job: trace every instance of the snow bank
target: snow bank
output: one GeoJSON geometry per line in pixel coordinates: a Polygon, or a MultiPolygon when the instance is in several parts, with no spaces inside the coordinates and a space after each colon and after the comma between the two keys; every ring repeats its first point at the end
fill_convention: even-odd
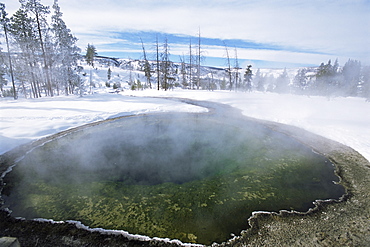
{"type": "Polygon", "coordinates": [[[9,99],[1,99],[0,104],[0,154],[10,150],[15,147],[24,143],[44,137],[74,127],[80,126],[84,124],[103,120],[114,117],[129,115],[142,114],[152,112],[166,112],[170,111],[193,112],[203,112],[208,110],[204,108],[163,99],[128,97],[120,94],[100,93],[99,94],[89,95],[81,98],[74,96],[64,96],[51,98],[29,99],[20,99],[16,101],[9,99]]]}
{"type": "Polygon", "coordinates": [[[4,153],[18,145],[33,140],[77,126],[118,116],[154,112],[180,111],[185,112],[203,112],[207,110],[199,107],[165,99],[153,98],[151,97],[178,97],[212,101],[227,104],[242,110],[243,114],[255,118],[274,121],[296,126],[352,147],[370,161],[370,103],[361,98],[339,98],[313,97],[283,94],[253,92],[249,93],[218,91],[213,92],[205,91],[180,90],[168,91],[144,90],[146,91],[126,91],[120,94],[102,93],[87,96],[80,98],[75,96],[34,99],[27,100],[23,99],[17,101],[6,99],[0,100],[0,153],[4,153]],[[146,96],[151,98],[141,97],[146,96]]]}
{"type": "Polygon", "coordinates": [[[182,97],[200,100],[208,100],[228,104],[234,107],[241,109],[244,115],[255,118],[287,124],[299,127],[314,133],[339,142],[343,144],[351,147],[362,154],[366,158],[370,161],[370,103],[361,98],[331,98],[315,96],[304,96],[284,94],[254,92],[250,93],[219,91],[214,92],[196,91],[179,90],[175,91],[150,91],[126,92],[129,94],[139,96],[151,96],[182,97]]]}

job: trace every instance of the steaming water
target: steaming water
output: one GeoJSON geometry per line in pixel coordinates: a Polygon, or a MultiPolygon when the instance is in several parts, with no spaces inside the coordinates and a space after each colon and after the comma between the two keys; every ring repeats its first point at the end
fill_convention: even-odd
{"type": "Polygon", "coordinates": [[[29,218],[51,218],[55,220],[77,220],[91,227],[100,227],[108,229],[120,229],[136,234],[177,239],[187,242],[207,244],[224,241],[230,238],[230,233],[239,234],[241,230],[248,228],[247,220],[255,210],[277,211],[283,209],[304,211],[313,206],[312,201],[319,199],[337,199],[345,193],[343,187],[332,183],[337,180],[331,162],[283,134],[274,132],[258,124],[237,118],[227,119],[208,115],[184,114],[164,114],[130,117],[86,129],[49,142],[31,152],[5,177],[6,187],[3,192],[5,202],[13,212],[13,216],[19,216],[29,218]]]}

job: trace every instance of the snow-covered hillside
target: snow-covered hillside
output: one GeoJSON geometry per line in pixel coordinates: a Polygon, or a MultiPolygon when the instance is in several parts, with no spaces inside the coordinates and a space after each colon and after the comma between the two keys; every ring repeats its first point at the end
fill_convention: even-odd
{"type": "MultiPolygon", "coordinates": [[[[117,85],[119,90],[138,89],[146,88],[150,87],[144,72],[144,60],[120,59],[100,57],[95,59],[97,60],[93,69],[83,60],[78,64],[82,69],[79,74],[83,80],[86,88],[90,88],[90,79],[95,89],[105,89],[108,91],[116,91],[113,85],[117,85]],[[109,80],[108,74],[111,70],[111,75],[109,80]]],[[[225,68],[218,68],[205,66],[201,66],[200,80],[200,89],[209,90],[227,90],[229,86],[228,83],[230,79],[228,74],[225,68]]],[[[197,88],[196,82],[198,74],[196,65],[185,64],[186,68],[186,74],[182,74],[182,63],[172,63],[170,75],[174,80],[171,84],[170,88],[192,89],[197,88]]],[[[274,80],[284,73],[284,69],[279,68],[275,69],[260,69],[261,76],[274,80]]],[[[151,68],[151,85],[153,89],[157,87],[157,66],[155,61],[149,61],[151,68]]],[[[292,81],[299,68],[291,68],[286,70],[289,81],[292,81]]],[[[239,83],[243,84],[243,76],[245,72],[245,68],[238,69],[239,83]]],[[[232,68],[232,80],[234,83],[236,70],[232,68]]],[[[273,84],[276,82],[271,80],[264,85],[267,89],[269,83],[273,84]]],[[[252,73],[256,73],[258,68],[252,68],[252,73]]],[[[240,85],[239,91],[247,90],[240,85]]]]}

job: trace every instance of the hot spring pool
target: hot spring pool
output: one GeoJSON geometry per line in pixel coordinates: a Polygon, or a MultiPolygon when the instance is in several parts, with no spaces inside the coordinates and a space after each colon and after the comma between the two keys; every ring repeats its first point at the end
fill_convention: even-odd
{"type": "Polygon", "coordinates": [[[44,218],[58,220],[77,220],[90,227],[125,230],[132,234],[138,234],[155,237],[178,239],[184,242],[207,244],[229,240],[232,233],[238,235],[240,231],[248,228],[248,219],[254,211],[278,211],[284,209],[304,212],[313,207],[312,202],[319,199],[338,199],[345,193],[344,188],[334,182],[339,180],[330,161],[290,137],[243,118],[231,118],[218,117],[211,114],[172,114],[168,113],[127,117],[104,123],[62,136],[32,150],[3,178],[6,185],[2,193],[5,203],[12,211],[12,215],[28,218],[44,218]]]}

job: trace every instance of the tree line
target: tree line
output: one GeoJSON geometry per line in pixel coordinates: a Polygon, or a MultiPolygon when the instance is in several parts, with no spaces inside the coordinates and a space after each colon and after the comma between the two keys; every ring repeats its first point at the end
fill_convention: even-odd
{"type": "Polygon", "coordinates": [[[151,81],[153,77],[157,77],[157,86],[158,90],[162,88],[166,90],[175,87],[181,87],[186,89],[221,90],[245,91],[248,92],[253,91],[287,93],[328,96],[343,96],[364,97],[370,100],[370,66],[362,66],[360,61],[356,60],[350,59],[342,66],[340,66],[337,58],[333,65],[331,60],[316,67],[299,68],[294,76],[289,76],[286,69],[275,78],[272,74],[263,74],[259,68],[255,74],[252,72],[252,65],[247,65],[245,69],[240,68],[236,47],[234,50],[234,56],[232,56],[229,48],[224,42],[226,66],[225,68],[211,68],[199,65],[202,60],[201,56],[200,35],[198,45],[196,48],[197,52],[195,56],[191,55],[194,54],[191,39],[189,43],[189,51],[186,59],[185,55],[180,57],[180,63],[174,63],[169,60],[169,45],[166,38],[163,47],[162,52],[157,38],[156,43],[156,61],[148,62],[146,53],[143,43],[144,59],[140,70],[144,71],[147,79],[147,85],[140,85],[140,88],[151,87],[151,81]]]}
{"type": "MultiPolygon", "coordinates": [[[[202,48],[200,30],[196,42],[190,37],[188,51],[179,56],[179,62],[175,62],[171,61],[170,44],[165,36],[163,43],[158,42],[158,36],[154,42],[153,60],[149,60],[147,51],[141,39],[143,54],[142,59],[138,61],[138,70],[145,73],[146,81],[144,85],[141,81],[133,81],[131,75],[129,82],[133,89],[153,88],[166,90],[178,87],[185,89],[191,89],[214,90],[219,89],[223,90],[252,91],[252,72],[251,65],[247,66],[243,76],[238,61],[236,47],[235,50],[235,58],[229,54],[229,48],[225,45],[227,68],[212,68],[202,65],[205,59],[204,52],[202,48]]],[[[126,64],[120,67],[130,70],[130,75],[133,68],[131,63],[136,61],[130,61],[126,64]]]]}
{"type": "Polygon", "coordinates": [[[330,59],[326,64],[322,63],[317,67],[300,68],[291,79],[286,69],[279,75],[275,78],[272,74],[264,74],[258,69],[255,75],[252,70],[252,65],[247,65],[243,73],[243,68],[240,69],[236,47],[234,50],[234,56],[231,55],[230,49],[224,42],[226,66],[225,68],[210,68],[206,66],[201,66],[201,61],[205,60],[202,55],[200,30],[199,32],[197,44],[193,45],[192,40],[189,41],[189,52],[180,56],[180,63],[175,63],[170,60],[170,47],[166,37],[162,45],[160,45],[157,38],[155,42],[155,60],[149,62],[147,52],[142,41],[143,57],[139,70],[143,71],[147,80],[146,84],[136,85],[134,81],[130,80],[133,85],[132,89],[152,88],[153,79],[156,78],[157,88],[167,90],[176,87],[181,87],[185,89],[220,90],[224,90],[243,91],[247,92],[254,91],[303,94],[307,95],[364,97],[370,100],[370,66],[362,66],[360,61],[350,59],[342,66],[340,66],[337,58],[333,65],[330,59]]]}
{"type": "Polygon", "coordinates": [[[45,6],[38,0],[19,0],[20,4],[20,8],[9,18],[4,3],[0,3],[0,24],[5,37],[7,48],[6,52],[1,51],[0,82],[0,88],[3,95],[11,95],[16,99],[20,93],[27,97],[39,98],[43,95],[48,96],[58,95],[62,93],[67,95],[73,93],[81,87],[81,80],[77,73],[78,69],[77,63],[80,58],[80,49],[76,46],[77,38],[72,35],[62,18],[62,13],[58,4],[58,0],[55,0],[51,11],[49,6],[45,6]],[[4,77],[5,73],[9,73],[12,81],[12,88],[6,92],[3,85],[7,83],[4,77]]]}
{"type": "MultiPolygon", "coordinates": [[[[94,86],[92,75],[95,66],[94,59],[98,57],[96,48],[88,43],[85,55],[81,55],[81,50],[76,46],[77,38],[72,35],[62,18],[63,15],[58,4],[58,0],[54,0],[52,7],[45,6],[38,0],[19,0],[20,8],[9,18],[4,3],[0,3],[0,27],[5,38],[5,51],[0,50],[0,89],[3,96],[11,96],[16,99],[19,95],[35,98],[46,96],[77,94],[83,94],[89,86],[91,93],[94,86]],[[77,64],[84,59],[90,68],[89,84],[85,86],[80,73],[84,69],[77,64]],[[11,81],[11,89],[3,89],[8,82],[4,77],[7,73],[11,81]]],[[[171,61],[171,50],[167,37],[160,43],[157,35],[154,45],[152,60],[141,39],[142,57],[139,68],[146,78],[144,83],[130,79],[129,82],[132,89],[145,88],[151,88],[167,90],[177,87],[188,89],[248,91],[265,91],[281,93],[292,93],[312,95],[345,96],[357,96],[370,98],[370,66],[361,66],[361,62],[349,59],[342,68],[336,59],[333,65],[331,60],[314,68],[300,68],[294,77],[290,78],[286,70],[276,78],[271,75],[263,74],[259,69],[254,74],[251,65],[247,65],[244,69],[240,67],[236,48],[232,49],[224,42],[225,52],[225,68],[210,68],[202,65],[205,59],[202,43],[200,28],[196,39],[190,37],[188,52],[180,56],[177,63],[171,61]]],[[[133,68],[130,63],[124,68],[129,70],[131,78],[133,68]]],[[[107,76],[112,77],[110,67],[107,76]]]]}
{"type": "Polygon", "coordinates": [[[306,68],[300,68],[294,76],[290,78],[286,70],[276,78],[268,75],[264,75],[258,70],[253,79],[254,89],[258,91],[266,91],[282,93],[291,93],[309,95],[316,95],[332,97],[335,96],[342,96],[346,97],[350,96],[355,97],[364,97],[370,100],[370,66],[362,66],[360,61],[356,60],[350,59],[341,67],[336,59],[333,65],[330,59],[327,63],[321,63],[318,67],[306,68]]]}

